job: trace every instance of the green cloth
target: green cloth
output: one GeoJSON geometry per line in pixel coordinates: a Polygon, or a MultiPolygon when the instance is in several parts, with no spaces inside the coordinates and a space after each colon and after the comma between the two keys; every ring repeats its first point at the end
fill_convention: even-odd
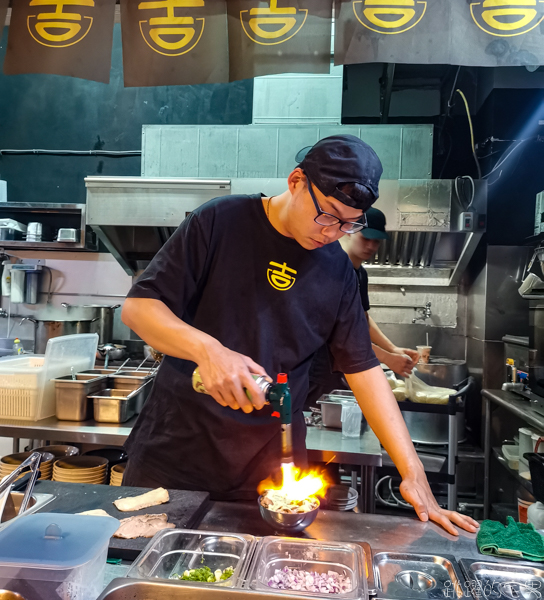
{"type": "Polygon", "coordinates": [[[517,523],[512,517],[508,515],[506,528],[501,522],[486,520],[481,523],[477,538],[478,549],[482,554],[500,556],[536,561],[544,561],[544,538],[537,532],[532,524],[517,523]]]}

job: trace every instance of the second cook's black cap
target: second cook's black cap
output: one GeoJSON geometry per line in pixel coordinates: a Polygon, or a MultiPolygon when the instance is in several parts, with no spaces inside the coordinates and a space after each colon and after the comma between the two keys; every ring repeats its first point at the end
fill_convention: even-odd
{"type": "Polygon", "coordinates": [[[301,168],[311,181],[324,195],[333,197],[349,206],[366,211],[379,196],[378,186],[383,170],[381,162],[374,150],[362,140],[352,135],[343,134],[328,137],[319,141],[312,147],[304,148],[297,153],[296,160],[301,168]]]}

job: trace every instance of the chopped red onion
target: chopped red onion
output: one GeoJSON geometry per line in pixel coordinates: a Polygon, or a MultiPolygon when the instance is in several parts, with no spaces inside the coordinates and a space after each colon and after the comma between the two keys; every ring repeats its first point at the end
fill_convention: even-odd
{"type": "Polygon", "coordinates": [[[276,589],[318,593],[321,594],[340,594],[352,591],[352,586],[350,577],[344,574],[340,574],[335,571],[330,570],[326,573],[310,572],[300,569],[291,568],[286,566],[282,569],[276,569],[274,575],[268,580],[268,586],[276,589]]]}

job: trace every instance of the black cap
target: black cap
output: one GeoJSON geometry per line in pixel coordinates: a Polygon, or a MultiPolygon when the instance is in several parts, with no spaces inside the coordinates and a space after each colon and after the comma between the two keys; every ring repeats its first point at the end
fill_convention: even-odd
{"type": "Polygon", "coordinates": [[[360,231],[364,238],[371,240],[389,239],[389,236],[386,232],[386,219],[384,213],[375,208],[369,208],[365,214],[368,226],[360,231]]]}
{"type": "Polygon", "coordinates": [[[366,211],[379,196],[378,186],[383,170],[381,162],[374,150],[367,144],[357,137],[350,135],[335,135],[320,140],[312,147],[305,148],[297,153],[296,159],[300,167],[316,187],[326,196],[332,196],[348,206],[366,211]],[[344,189],[345,184],[353,184],[351,189],[344,189]]]}

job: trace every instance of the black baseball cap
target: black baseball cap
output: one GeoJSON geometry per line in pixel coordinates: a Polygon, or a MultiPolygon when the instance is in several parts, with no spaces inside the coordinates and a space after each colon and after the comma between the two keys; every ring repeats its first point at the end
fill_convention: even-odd
{"type": "Polygon", "coordinates": [[[386,219],[383,212],[375,208],[370,207],[365,213],[368,225],[368,226],[360,231],[364,238],[371,240],[389,239],[389,236],[386,232],[386,219]]]}
{"type": "Polygon", "coordinates": [[[383,170],[381,162],[374,150],[362,140],[352,135],[343,134],[327,137],[317,142],[314,146],[304,148],[298,152],[295,158],[301,168],[313,184],[326,196],[330,196],[335,198],[348,206],[362,210],[366,212],[379,196],[378,186],[383,170]]]}

